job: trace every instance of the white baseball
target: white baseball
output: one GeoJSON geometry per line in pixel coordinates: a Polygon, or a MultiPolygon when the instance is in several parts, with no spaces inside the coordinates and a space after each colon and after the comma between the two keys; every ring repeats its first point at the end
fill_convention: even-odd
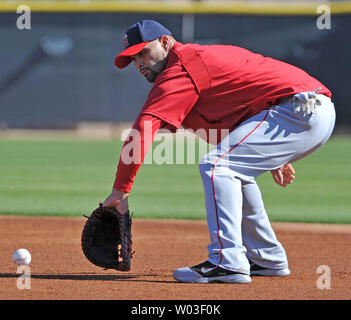
{"type": "Polygon", "coordinates": [[[20,265],[26,265],[30,264],[31,260],[31,256],[30,252],[26,249],[17,249],[13,255],[13,260],[15,264],[20,265]]]}

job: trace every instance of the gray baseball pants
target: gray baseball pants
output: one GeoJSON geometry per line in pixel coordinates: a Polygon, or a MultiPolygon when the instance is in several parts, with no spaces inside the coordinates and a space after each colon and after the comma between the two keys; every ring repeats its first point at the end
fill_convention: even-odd
{"type": "Polygon", "coordinates": [[[265,172],[279,168],[285,164],[294,162],[306,156],[324,144],[332,134],[335,122],[335,110],[330,98],[321,94],[316,94],[319,105],[315,105],[316,113],[307,114],[300,108],[296,108],[296,102],[292,97],[287,99],[278,105],[272,106],[247,120],[229,134],[211,151],[200,160],[199,168],[203,182],[210,242],[207,248],[210,262],[225,269],[250,274],[250,269],[248,259],[264,267],[276,269],[284,268],[288,266],[286,253],[282,245],[277,239],[267,215],[259,188],[254,179],[265,172]]]}

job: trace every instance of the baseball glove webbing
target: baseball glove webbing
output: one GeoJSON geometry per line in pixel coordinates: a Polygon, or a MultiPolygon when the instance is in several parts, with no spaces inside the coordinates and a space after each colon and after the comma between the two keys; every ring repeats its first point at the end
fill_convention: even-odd
{"type": "Polygon", "coordinates": [[[90,217],[84,216],[88,219],[85,223],[82,234],[81,241],[82,250],[88,260],[94,264],[105,269],[115,269],[119,271],[129,271],[131,266],[132,250],[132,237],[131,230],[132,220],[129,211],[123,214],[120,213],[114,208],[103,207],[102,203],[100,203],[98,208],[93,211],[90,217]]]}

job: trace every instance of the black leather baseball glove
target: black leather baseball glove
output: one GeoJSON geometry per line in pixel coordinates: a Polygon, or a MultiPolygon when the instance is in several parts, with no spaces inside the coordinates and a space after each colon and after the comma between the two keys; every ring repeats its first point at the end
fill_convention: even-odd
{"type": "Polygon", "coordinates": [[[100,203],[99,207],[93,211],[90,217],[84,216],[88,219],[85,224],[83,230],[81,240],[82,249],[87,259],[94,264],[105,269],[115,269],[119,271],[130,271],[132,252],[132,242],[131,227],[132,221],[129,211],[123,214],[121,214],[114,208],[105,207],[100,203]]]}

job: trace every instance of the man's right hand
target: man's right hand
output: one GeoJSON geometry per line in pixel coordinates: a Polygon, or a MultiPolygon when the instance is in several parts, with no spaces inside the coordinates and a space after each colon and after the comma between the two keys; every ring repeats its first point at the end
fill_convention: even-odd
{"type": "Polygon", "coordinates": [[[103,203],[104,208],[105,207],[113,207],[117,209],[119,213],[124,213],[128,211],[129,209],[128,203],[128,199],[129,193],[127,192],[121,191],[114,189],[113,188],[111,194],[107,197],[103,203]]]}

